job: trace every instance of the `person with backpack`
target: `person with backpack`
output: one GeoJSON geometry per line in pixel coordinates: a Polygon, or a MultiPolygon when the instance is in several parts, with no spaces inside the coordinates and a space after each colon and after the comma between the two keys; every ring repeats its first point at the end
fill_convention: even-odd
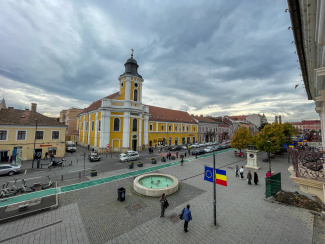
{"type": "Polygon", "coordinates": [[[183,209],[183,216],[182,216],[184,220],[184,231],[187,232],[188,232],[188,225],[189,221],[193,220],[192,219],[191,212],[189,209],[190,207],[189,203],[186,208],[183,209]]]}

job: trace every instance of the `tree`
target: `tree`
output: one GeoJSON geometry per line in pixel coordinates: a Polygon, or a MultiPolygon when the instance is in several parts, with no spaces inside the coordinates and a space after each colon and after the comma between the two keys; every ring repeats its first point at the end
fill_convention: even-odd
{"type": "Polygon", "coordinates": [[[283,144],[287,142],[287,138],[285,134],[285,130],[283,125],[278,123],[274,123],[270,125],[266,125],[257,136],[256,139],[256,146],[258,150],[266,151],[267,152],[270,150],[272,153],[280,151],[283,147],[283,144]],[[267,142],[269,141],[270,143],[267,142]]]}
{"type": "Polygon", "coordinates": [[[241,153],[242,148],[243,149],[248,147],[247,146],[251,144],[252,140],[252,137],[248,128],[241,126],[243,127],[239,127],[235,132],[233,137],[231,141],[231,147],[239,149],[241,153]]]}
{"type": "Polygon", "coordinates": [[[260,131],[267,125],[269,124],[266,122],[264,123],[262,123],[260,127],[260,131]]]}
{"type": "Polygon", "coordinates": [[[287,139],[288,140],[285,142],[290,143],[292,142],[291,136],[292,137],[296,135],[296,130],[291,124],[286,122],[287,123],[282,124],[284,130],[284,134],[287,139]]]}

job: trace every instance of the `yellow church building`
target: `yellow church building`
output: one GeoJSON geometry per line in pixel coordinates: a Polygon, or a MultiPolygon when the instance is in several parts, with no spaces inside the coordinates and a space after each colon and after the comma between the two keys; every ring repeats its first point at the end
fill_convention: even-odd
{"type": "Polygon", "coordinates": [[[111,152],[124,152],[130,150],[140,151],[149,147],[153,147],[163,145],[178,145],[192,143],[196,142],[198,137],[198,123],[186,112],[145,105],[142,102],[142,88],[144,80],[138,73],[138,65],[132,54],[125,64],[125,72],[118,78],[119,82],[119,92],[110,95],[94,102],[88,107],[83,110],[78,116],[78,121],[79,139],[78,144],[87,147],[94,148],[101,153],[108,151],[111,152]]]}

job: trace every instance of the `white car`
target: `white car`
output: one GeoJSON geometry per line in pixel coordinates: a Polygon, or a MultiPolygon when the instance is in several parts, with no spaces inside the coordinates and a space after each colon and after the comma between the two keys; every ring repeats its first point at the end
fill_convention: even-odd
{"type": "Polygon", "coordinates": [[[213,152],[213,148],[211,147],[206,147],[204,150],[205,153],[213,152]]]}
{"type": "Polygon", "coordinates": [[[197,146],[200,147],[206,146],[202,143],[201,143],[197,146]]]}
{"type": "Polygon", "coordinates": [[[136,151],[128,151],[125,153],[121,153],[120,156],[121,157],[125,156],[126,154],[133,153],[139,153],[136,151]]]}
{"type": "Polygon", "coordinates": [[[133,152],[125,154],[125,155],[120,157],[120,161],[122,162],[126,162],[135,160],[139,160],[139,156],[138,152],[134,152],[133,150],[133,152]]]}

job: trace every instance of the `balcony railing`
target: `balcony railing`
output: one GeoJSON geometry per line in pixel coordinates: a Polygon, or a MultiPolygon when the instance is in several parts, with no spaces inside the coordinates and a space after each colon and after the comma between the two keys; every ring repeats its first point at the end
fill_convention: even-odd
{"type": "Polygon", "coordinates": [[[289,153],[291,157],[291,161],[297,177],[305,178],[309,179],[325,181],[324,165],[325,161],[324,154],[324,148],[320,147],[309,147],[301,146],[294,149],[289,149],[289,153]]]}

